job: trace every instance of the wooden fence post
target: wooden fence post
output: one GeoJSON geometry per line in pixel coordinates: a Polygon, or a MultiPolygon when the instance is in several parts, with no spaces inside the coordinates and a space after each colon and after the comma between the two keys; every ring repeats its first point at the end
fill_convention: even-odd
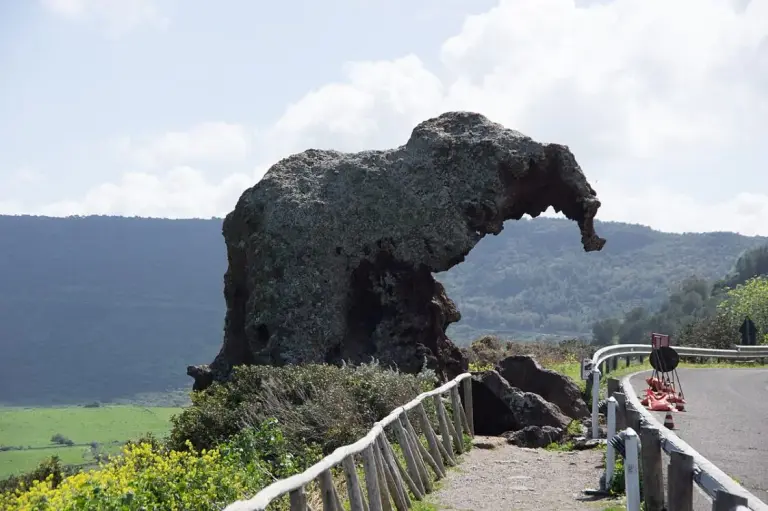
{"type": "Polygon", "coordinates": [[[747,507],[749,501],[745,498],[722,490],[717,490],[715,497],[713,500],[712,511],[733,511],[738,506],[742,506],[747,507]]]}
{"type": "Polygon", "coordinates": [[[307,511],[308,509],[307,499],[306,496],[305,489],[303,486],[298,489],[290,492],[289,497],[290,507],[290,511],[307,511]]]}
{"type": "Polygon", "coordinates": [[[323,509],[323,511],[336,511],[336,498],[337,496],[330,471],[326,470],[320,474],[319,479],[323,509]]]}
{"type": "Polygon", "coordinates": [[[668,486],[667,501],[669,509],[679,511],[693,511],[693,487],[694,461],[692,456],[679,451],[672,451],[669,456],[670,460],[668,467],[668,486]]]}
{"type": "Polygon", "coordinates": [[[357,469],[353,455],[350,455],[342,460],[342,464],[345,474],[350,507],[351,511],[364,511],[363,496],[359,481],[357,474],[357,469]]]}
{"type": "Polygon", "coordinates": [[[664,511],[664,493],[660,433],[658,429],[643,424],[640,429],[641,462],[642,470],[643,494],[643,499],[645,503],[645,511],[664,511]]]}
{"type": "Polygon", "coordinates": [[[475,432],[473,416],[473,409],[472,378],[470,377],[462,380],[464,398],[464,402],[463,402],[465,414],[467,419],[470,431],[470,436],[475,437],[475,432]]]}
{"type": "Polygon", "coordinates": [[[463,454],[464,450],[463,426],[461,412],[462,414],[462,404],[461,404],[458,390],[458,386],[454,386],[450,391],[451,404],[453,415],[453,423],[455,431],[455,438],[456,450],[458,454],[463,454]]]}

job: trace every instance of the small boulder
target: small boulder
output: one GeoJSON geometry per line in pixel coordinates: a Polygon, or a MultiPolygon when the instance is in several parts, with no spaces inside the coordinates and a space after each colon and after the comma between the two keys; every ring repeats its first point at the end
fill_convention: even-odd
{"type": "Polygon", "coordinates": [[[549,426],[565,430],[570,422],[569,418],[563,414],[557,406],[548,402],[538,394],[523,391],[510,385],[498,372],[492,370],[473,373],[472,380],[472,391],[475,431],[477,435],[497,436],[510,431],[517,431],[529,426],[549,426]]]}
{"type": "Polygon", "coordinates": [[[597,439],[589,439],[583,436],[581,436],[573,439],[573,450],[587,450],[595,448],[599,446],[601,442],[597,439]]]}
{"type": "Polygon", "coordinates": [[[564,429],[550,426],[527,426],[521,430],[508,433],[504,435],[507,439],[508,443],[521,447],[536,448],[542,448],[548,446],[549,444],[561,441],[564,433],[564,429]]]}
{"type": "Polygon", "coordinates": [[[558,406],[563,413],[574,419],[579,419],[589,416],[590,412],[585,402],[582,398],[580,389],[572,379],[559,373],[542,367],[533,357],[524,355],[515,355],[506,358],[499,362],[496,369],[501,375],[506,380],[514,387],[518,388],[525,392],[530,392],[540,395],[546,400],[558,406]]]}

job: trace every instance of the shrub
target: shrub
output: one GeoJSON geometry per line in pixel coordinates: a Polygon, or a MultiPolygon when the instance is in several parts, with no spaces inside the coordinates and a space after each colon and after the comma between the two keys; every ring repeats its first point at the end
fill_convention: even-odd
{"type": "Polygon", "coordinates": [[[506,357],[514,355],[531,355],[540,363],[545,366],[567,362],[573,362],[592,356],[596,348],[584,341],[578,339],[566,340],[559,342],[531,342],[511,341],[505,342],[494,336],[487,335],[476,340],[467,348],[463,350],[473,369],[493,367],[506,357]]]}
{"type": "MultiPolygon", "coordinates": [[[[74,469],[62,465],[59,456],[53,456],[44,460],[32,471],[24,474],[11,476],[4,480],[0,481],[0,494],[17,491],[19,489],[29,487],[35,481],[49,480],[52,487],[54,488],[59,485],[64,478],[74,473],[74,469]]],[[[1,505],[0,509],[4,509],[1,505]]]]}
{"type": "Polygon", "coordinates": [[[278,477],[285,477],[303,470],[315,459],[296,457],[288,454],[287,445],[275,421],[266,421],[260,428],[244,430],[218,449],[197,451],[190,446],[184,451],[173,451],[147,443],[131,444],[124,447],[122,456],[114,458],[96,470],[75,474],[58,481],[53,474],[31,482],[26,490],[22,489],[0,495],[0,509],[73,510],[106,510],[175,509],[183,510],[206,509],[220,509],[232,502],[253,494],[278,477]]]}
{"type": "Polygon", "coordinates": [[[683,327],[677,335],[676,344],[686,346],[692,346],[715,349],[730,349],[732,345],[740,343],[738,330],[732,327],[727,317],[722,312],[718,312],[715,316],[704,318],[688,324],[683,327]]]}
{"type": "Polygon", "coordinates": [[[70,446],[74,445],[74,441],[70,439],[59,433],[52,435],[50,441],[53,443],[61,445],[70,446]]]}
{"type": "Polygon", "coordinates": [[[420,393],[433,388],[436,380],[434,372],[425,369],[416,376],[381,367],[376,363],[357,366],[308,365],[275,367],[271,366],[237,366],[227,384],[216,383],[205,391],[193,394],[193,405],[172,419],[173,426],[169,441],[170,448],[184,450],[188,440],[195,449],[210,448],[228,439],[251,425],[258,425],[271,418],[276,418],[292,452],[300,452],[307,444],[320,446],[323,452],[327,453],[338,447],[355,441],[366,434],[373,424],[420,393]]]}

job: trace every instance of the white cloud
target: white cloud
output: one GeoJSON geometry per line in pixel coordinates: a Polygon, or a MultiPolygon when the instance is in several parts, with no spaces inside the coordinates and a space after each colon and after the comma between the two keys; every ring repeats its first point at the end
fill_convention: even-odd
{"type": "Polygon", "coordinates": [[[661,186],[654,186],[639,190],[618,186],[608,186],[600,190],[611,200],[605,201],[599,215],[604,219],[634,223],[638,223],[638,212],[642,212],[642,223],[666,232],[717,231],[728,231],[737,232],[747,235],[768,235],[768,193],[743,192],[721,200],[705,201],[697,200],[685,194],[667,189],[661,186]]]}
{"type": "Polygon", "coordinates": [[[157,28],[166,28],[169,23],[168,18],[162,14],[157,4],[157,0],[41,0],[44,7],[54,14],[73,21],[84,22],[95,22],[104,28],[107,34],[112,37],[119,37],[142,25],[147,25],[157,28]]]}
{"type": "MultiPolygon", "coordinates": [[[[441,44],[439,68],[430,70],[415,54],[387,61],[349,63],[345,68],[345,80],[316,89],[286,108],[284,114],[260,139],[257,153],[264,164],[309,147],[351,150],[388,147],[404,143],[415,123],[450,109],[476,110],[499,122],[544,141],[555,141],[569,145],[603,200],[602,219],[638,222],[669,230],[724,230],[768,234],[768,197],[749,191],[768,186],[767,157],[760,140],[768,130],[768,0],[753,0],[738,7],[730,0],[618,0],[577,7],[573,0],[501,0],[495,8],[467,19],[460,32],[441,44]]],[[[118,204],[123,211],[205,216],[214,206],[230,210],[241,190],[250,184],[243,173],[233,181],[208,180],[201,174],[180,180],[167,174],[148,181],[130,180],[94,188],[77,207],[82,211],[118,204]],[[182,201],[184,193],[196,200],[182,201]],[[140,194],[142,186],[154,192],[140,194]]],[[[129,140],[126,146],[141,165],[158,168],[200,160],[245,158],[250,152],[244,128],[214,123],[140,145],[129,140]]]]}
{"type": "Polygon", "coordinates": [[[169,132],[156,137],[137,141],[129,137],[125,137],[117,141],[116,145],[120,153],[130,161],[144,167],[159,168],[200,163],[238,163],[246,160],[251,150],[254,135],[242,125],[219,122],[200,123],[186,131],[169,132]]]}
{"type": "Polygon", "coordinates": [[[83,199],[76,201],[62,201],[42,207],[38,212],[44,215],[59,216],[95,214],[175,218],[205,218],[224,215],[231,210],[233,202],[248,187],[254,183],[254,176],[244,173],[235,173],[217,182],[210,181],[198,170],[188,167],[177,167],[161,175],[156,175],[138,172],[125,174],[118,183],[109,183],[100,185],[90,190],[83,199]]]}

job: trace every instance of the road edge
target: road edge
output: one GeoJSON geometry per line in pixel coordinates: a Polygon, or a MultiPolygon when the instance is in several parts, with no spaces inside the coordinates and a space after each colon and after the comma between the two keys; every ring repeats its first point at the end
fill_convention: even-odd
{"type": "Polygon", "coordinates": [[[699,483],[696,487],[703,490],[707,497],[711,499],[718,488],[733,494],[742,496],[748,500],[748,507],[753,511],[768,511],[768,505],[763,502],[690,446],[672,431],[666,428],[651,412],[641,405],[636,393],[630,381],[632,377],[651,370],[643,370],[621,377],[620,386],[626,397],[627,402],[632,404],[633,408],[639,411],[642,421],[648,423],[660,431],[662,442],[662,448],[667,452],[674,450],[680,451],[693,457],[695,478],[698,474],[699,483]]]}

